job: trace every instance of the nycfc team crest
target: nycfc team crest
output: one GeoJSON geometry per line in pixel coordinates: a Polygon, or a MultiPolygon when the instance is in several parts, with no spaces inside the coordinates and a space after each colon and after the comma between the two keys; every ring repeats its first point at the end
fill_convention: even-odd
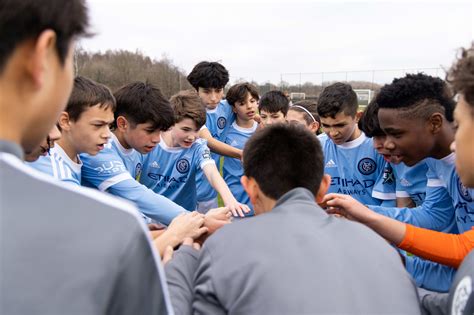
{"type": "Polygon", "coordinates": [[[176,164],[176,169],[179,171],[177,172],[183,173],[183,174],[188,172],[190,167],[188,160],[184,159],[179,159],[176,164]]]}
{"type": "Polygon", "coordinates": [[[358,169],[361,174],[365,175],[369,175],[375,172],[376,168],[376,164],[375,161],[370,158],[364,158],[360,160],[358,164],[358,169]]]}
{"type": "Polygon", "coordinates": [[[463,199],[468,202],[472,202],[473,199],[472,198],[468,190],[462,183],[458,177],[458,183],[459,193],[462,198],[463,199]]]}
{"type": "Polygon", "coordinates": [[[226,118],[222,117],[219,117],[217,121],[217,125],[219,129],[224,129],[224,128],[226,124],[226,118]]]}

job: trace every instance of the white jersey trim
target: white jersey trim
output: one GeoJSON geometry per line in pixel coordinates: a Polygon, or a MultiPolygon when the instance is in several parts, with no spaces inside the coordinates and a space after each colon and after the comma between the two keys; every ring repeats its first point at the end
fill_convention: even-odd
{"type": "Polygon", "coordinates": [[[376,191],[372,191],[372,197],[383,200],[395,200],[396,198],[396,194],[394,193],[384,193],[376,191]]]}
{"type": "MultiPolygon", "coordinates": [[[[165,151],[171,153],[179,153],[183,151],[185,149],[181,147],[171,147],[167,145],[163,137],[160,134],[160,141],[159,146],[165,151]]],[[[194,146],[194,143],[193,144],[194,146]]]]}
{"type": "Polygon", "coordinates": [[[455,152],[452,152],[452,153],[445,157],[441,159],[440,160],[449,164],[454,164],[455,162],[455,156],[456,158],[455,152]]]}
{"type": "Polygon", "coordinates": [[[235,120],[232,124],[232,127],[236,130],[242,133],[250,134],[255,132],[258,126],[258,124],[255,120],[253,123],[253,126],[249,128],[247,128],[241,127],[237,125],[236,121],[235,120]]]}
{"type": "Polygon", "coordinates": [[[110,142],[112,143],[113,142],[120,151],[121,152],[125,155],[128,156],[133,154],[135,150],[136,149],[132,149],[134,148],[128,149],[124,148],[116,136],[112,133],[110,142]]]}
{"type": "MultiPolygon", "coordinates": [[[[357,138],[351,141],[338,145],[337,146],[343,149],[349,149],[354,148],[359,146],[367,139],[366,135],[362,132],[361,131],[361,135],[357,138]]],[[[328,138],[330,139],[329,136],[328,138]]]]}
{"type": "Polygon", "coordinates": [[[214,164],[215,166],[215,161],[212,159],[207,160],[203,161],[200,165],[200,168],[203,169],[206,165],[210,164],[214,164]]]}
{"type": "Polygon", "coordinates": [[[396,197],[405,198],[407,197],[410,198],[410,194],[408,192],[404,191],[396,191],[396,197]]]}
{"type": "Polygon", "coordinates": [[[444,182],[441,180],[436,178],[434,179],[428,179],[427,182],[427,187],[444,187],[444,182]]]}
{"type": "Polygon", "coordinates": [[[98,186],[98,189],[101,191],[105,191],[112,186],[126,180],[130,179],[135,181],[128,172],[124,172],[124,173],[119,174],[104,181],[98,186]]]}

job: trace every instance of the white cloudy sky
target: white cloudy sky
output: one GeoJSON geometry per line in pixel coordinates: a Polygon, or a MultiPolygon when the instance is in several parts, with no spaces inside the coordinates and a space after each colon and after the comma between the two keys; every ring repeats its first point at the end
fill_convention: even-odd
{"type": "MultiPolygon", "coordinates": [[[[221,1],[141,0],[89,0],[93,31],[97,33],[95,37],[81,41],[81,47],[91,51],[115,49],[139,50],[153,58],[160,59],[164,54],[187,73],[192,69],[193,65],[202,60],[221,61],[229,70],[232,82],[239,78],[261,82],[269,81],[277,83],[281,80],[298,83],[301,75],[288,73],[302,73],[300,81],[321,81],[321,72],[396,69],[413,69],[449,67],[453,60],[457,48],[468,45],[472,41],[474,33],[474,9],[472,1],[362,1],[358,2],[293,0],[270,1],[262,0],[221,1]],[[319,73],[311,75],[304,73],[319,73]]],[[[399,75],[401,71],[326,73],[324,79],[345,79],[385,81],[399,75]]],[[[442,70],[425,70],[429,73],[443,75],[442,70]]]]}

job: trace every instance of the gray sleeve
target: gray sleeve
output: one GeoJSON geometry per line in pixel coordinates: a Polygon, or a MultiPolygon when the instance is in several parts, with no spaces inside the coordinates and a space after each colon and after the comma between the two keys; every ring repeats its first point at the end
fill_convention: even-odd
{"type": "Polygon", "coordinates": [[[190,246],[181,246],[180,249],[175,252],[172,259],[165,265],[165,271],[172,304],[174,309],[175,314],[179,315],[183,314],[184,315],[191,314],[193,298],[194,285],[193,281],[198,262],[199,252],[190,246]]]}
{"type": "Polygon", "coordinates": [[[228,313],[221,304],[218,298],[213,281],[214,279],[212,271],[212,258],[208,247],[204,246],[201,252],[198,269],[197,269],[195,277],[195,295],[193,305],[194,314],[226,314],[228,313]]]}
{"type": "Polygon", "coordinates": [[[109,303],[106,314],[116,315],[125,314],[167,314],[172,312],[172,310],[167,310],[164,294],[164,290],[162,286],[157,264],[148,240],[144,232],[138,223],[127,234],[130,237],[123,251],[119,257],[119,266],[117,278],[109,303]]]}

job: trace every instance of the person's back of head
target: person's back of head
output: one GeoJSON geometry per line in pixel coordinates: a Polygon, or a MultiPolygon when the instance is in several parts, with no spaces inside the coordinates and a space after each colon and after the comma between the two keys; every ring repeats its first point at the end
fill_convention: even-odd
{"type": "Polygon", "coordinates": [[[174,123],[174,114],[169,102],[157,87],[150,83],[146,82],[133,82],[122,87],[115,91],[114,94],[117,103],[117,107],[115,113],[115,124],[119,116],[123,116],[134,126],[139,124],[150,123],[155,130],[167,131],[174,123]]]}
{"type": "Polygon", "coordinates": [[[253,178],[259,186],[261,191],[269,198],[276,200],[292,189],[300,187],[308,189],[316,196],[322,180],[324,167],[323,162],[323,153],[319,141],[314,135],[303,127],[298,125],[284,124],[277,124],[260,130],[249,139],[245,146],[243,154],[243,162],[244,174],[248,179],[253,178]]]}
{"type": "Polygon", "coordinates": [[[195,123],[197,131],[205,124],[206,120],[206,112],[205,105],[199,96],[195,91],[187,90],[185,91],[181,91],[170,98],[170,102],[174,112],[174,122],[178,123],[187,118],[191,119],[195,123]]]}
{"type": "Polygon", "coordinates": [[[287,113],[289,108],[289,100],[283,92],[276,90],[273,91],[270,91],[264,94],[261,98],[259,102],[259,108],[258,106],[259,111],[264,111],[268,113],[274,113],[281,112],[285,117],[287,113]]]}
{"type": "Polygon", "coordinates": [[[215,62],[202,61],[195,66],[187,77],[187,79],[192,86],[197,90],[200,88],[206,88],[223,89],[229,81],[229,74],[226,68],[222,64],[215,62]]]}
{"type": "Polygon", "coordinates": [[[239,103],[243,103],[245,102],[248,95],[249,95],[257,101],[259,100],[259,95],[258,91],[256,87],[250,83],[246,82],[242,82],[244,83],[239,83],[232,86],[228,91],[226,95],[226,99],[229,104],[230,105],[234,107],[237,102],[239,103]]]}
{"type": "Polygon", "coordinates": [[[331,118],[335,118],[337,114],[342,112],[347,116],[355,117],[358,107],[358,100],[356,94],[350,85],[345,83],[338,82],[333,84],[326,87],[319,96],[317,104],[317,110],[320,117],[325,118],[329,117],[331,118]]]}
{"type": "Polygon", "coordinates": [[[440,78],[430,76],[422,73],[416,74],[408,74],[404,77],[395,79],[389,84],[383,86],[377,95],[375,101],[377,102],[379,109],[392,109],[399,110],[404,112],[403,116],[414,118],[427,118],[435,112],[441,112],[449,122],[453,121],[454,102],[446,83],[440,78]]]}
{"type": "MultiPolygon", "coordinates": [[[[0,87],[5,87],[5,92],[0,88],[1,99],[0,106],[3,118],[0,123],[10,134],[15,133],[18,144],[22,145],[24,150],[30,151],[43,141],[64,107],[72,88],[73,72],[73,44],[78,37],[89,35],[88,30],[88,13],[84,0],[73,0],[69,1],[53,0],[38,1],[32,0],[17,1],[13,0],[3,0],[0,5],[0,72],[1,76],[0,87]],[[22,124],[27,127],[21,129],[22,124]]],[[[0,139],[7,138],[1,132],[0,139]]]]}

